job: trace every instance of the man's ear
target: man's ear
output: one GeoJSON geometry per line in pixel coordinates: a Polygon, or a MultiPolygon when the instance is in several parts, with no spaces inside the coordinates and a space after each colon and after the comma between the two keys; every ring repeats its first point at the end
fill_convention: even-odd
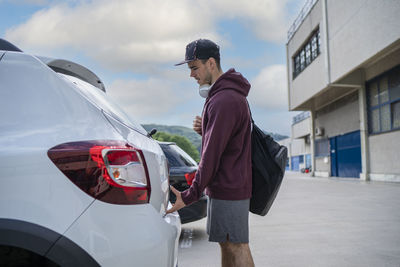
{"type": "Polygon", "coordinates": [[[215,59],[211,57],[210,59],[209,57],[210,66],[211,70],[214,70],[216,67],[216,63],[215,59]]]}

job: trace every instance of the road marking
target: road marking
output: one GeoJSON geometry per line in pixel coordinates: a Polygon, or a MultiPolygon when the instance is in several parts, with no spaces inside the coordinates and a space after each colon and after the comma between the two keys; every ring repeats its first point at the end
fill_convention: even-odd
{"type": "Polygon", "coordinates": [[[192,245],[193,233],[193,229],[183,229],[183,235],[182,239],[180,243],[180,248],[190,248],[192,245]]]}

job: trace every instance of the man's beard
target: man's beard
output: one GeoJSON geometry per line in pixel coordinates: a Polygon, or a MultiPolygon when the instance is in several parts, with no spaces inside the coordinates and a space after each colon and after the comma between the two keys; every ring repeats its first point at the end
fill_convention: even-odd
{"type": "Polygon", "coordinates": [[[212,77],[211,73],[207,71],[206,76],[204,80],[205,84],[210,84],[211,86],[212,81],[212,77]]]}

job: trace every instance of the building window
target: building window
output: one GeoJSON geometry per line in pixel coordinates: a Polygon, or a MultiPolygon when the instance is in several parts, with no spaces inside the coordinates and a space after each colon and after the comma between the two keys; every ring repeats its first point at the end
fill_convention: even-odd
{"type": "Polygon", "coordinates": [[[374,79],[368,82],[367,83],[367,99],[368,107],[369,133],[373,134],[391,131],[400,129],[400,66],[397,67],[374,79]]]}
{"type": "Polygon", "coordinates": [[[293,79],[300,73],[309,65],[310,65],[313,60],[315,60],[320,53],[320,36],[319,29],[317,29],[317,30],[313,32],[311,36],[307,41],[303,47],[297,52],[293,58],[293,79]]]}

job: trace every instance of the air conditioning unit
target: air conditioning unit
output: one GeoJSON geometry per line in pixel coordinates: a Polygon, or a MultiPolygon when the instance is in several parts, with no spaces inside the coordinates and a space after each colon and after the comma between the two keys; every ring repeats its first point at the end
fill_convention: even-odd
{"type": "Polygon", "coordinates": [[[315,130],[315,135],[318,136],[323,136],[324,134],[324,128],[320,127],[316,127],[315,130]]]}

